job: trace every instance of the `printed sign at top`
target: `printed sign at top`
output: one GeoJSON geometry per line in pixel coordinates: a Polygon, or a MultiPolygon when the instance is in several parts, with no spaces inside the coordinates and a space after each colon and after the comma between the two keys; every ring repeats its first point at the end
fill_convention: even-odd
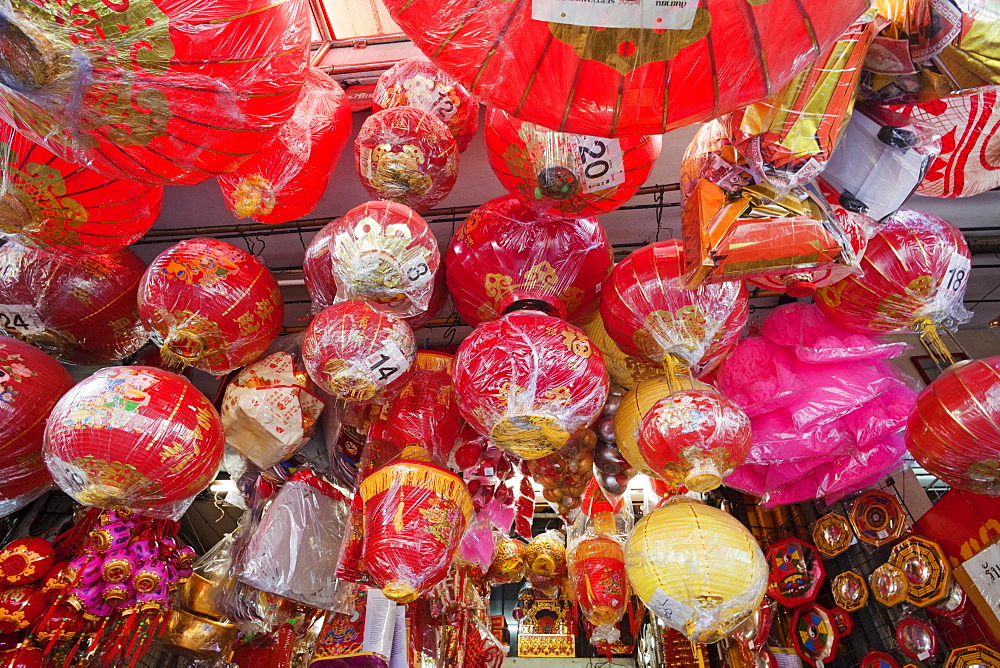
{"type": "Polygon", "coordinates": [[[532,0],[532,19],[555,23],[606,28],[632,28],[689,30],[693,25],[699,0],[532,0]]]}

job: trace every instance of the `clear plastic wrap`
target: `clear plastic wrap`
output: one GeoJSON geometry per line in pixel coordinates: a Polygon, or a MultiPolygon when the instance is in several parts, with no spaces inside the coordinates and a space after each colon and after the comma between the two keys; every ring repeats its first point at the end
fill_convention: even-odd
{"type": "Polygon", "coordinates": [[[533,481],[542,487],[542,496],[565,521],[570,521],[575,509],[579,507],[588,484],[593,478],[592,469],[597,438],[596,433],[590,429],[577,431],[558,451],[541,458],[529,460],[527,466],[533,481]]]}
{"type": "Polygon", "coordinates": [[[214,479],[224,451],[224,435],[220,417],[213,406],[187,379],[169,372],[149,367],[122,366],[102,369],[78,384],[59,401],[49,417],[45,433],[44,457],[47,467],[61,489],[82,504],[107,508],[125,507],[155,514],[174,514],[171,508],[186,509],[189,498],[201,491],[214,479]]]}
{"type": "Polygon", "coordinates": [[[525,551],[526,577],[530,586],[551,597],[555,597],[557,589],[563,586],[568,570],[565,532],[561,530],[550,529],[533,537],[529,542],[525,551]]]}
{"type": "Polygon", "coordinates": [[[526,566],[524,560],[526,548],[525,542],[517,538],[506,536],[498,536],[495,544],[495,548],[489,568],[486,573],[486,578],[492,586],[496,586],[520,582],[523,578],[526,566]]]}
{"type": "Polygon", "coordinates": [[[218,181],[228,208],[235,216],[270,224],[287,222],[310,213],[319,202],[351,134],[352,120],[346,92],[322,70],[312,67],[307,71],[302,91],[292,116],[284,125],[274,141],[234,171],[219,176],[218,181]]]}
{"type": "Polygon", "coordinates": [[[618,498],[624,495],[630,480],[636,476],[638,472],[627,460],[618,447],[615,432],[615,416],[625,393],[623,388],[612,386],[608,399],[603,408],[601,416],[595,426],[598,441],[594,453],[594,469],[593,474],[600,487],[609,498],[618,498]]]}
{"type": "Polygon", "coordinates": [[[493,444],[522,458],[536,459],[559,449],[579,430],[591,425],[600,413],[608,394],[609,383],[602,355],[581,330],[559,319],[534,311],[514,311],[495,321],[479,325],[460,345],[453,368],[453,377],[462,416],[481,434],[488,436],[493,444]]]}
{"type": "Polygon", "coordinates": [[[147,269],[139,288],[139,313],[144,325],[160,348],[160,353],[165,362],[189,366],[217,375],[232,371],[258,359],[276,338],[283,324],[283,301],[276,280],[260,259],[225,242],[209,238],[198,238],[180,242],[157,256],[147,269]]]}
{"type": "Polygon", "coordinates": [[[137,304],[138,288],[145,266],[131,251],[123,250],[103,255],[73,256],[59,255],[9,242],[0,247],[0,328],[9,336],[27,341],[63,361],[75,364],[95,364],[115,361],[131,355],[147,342],[148,336],[139,319],[137,304]]]}
{"type": "Polygon", "coordinates": [[[595,313],[602,282],[612,268],[612,248],[597,218],[574,219],[538,213],[512,195],[493,199],[473,211],[454,235],[446,257],[448,286],[454,303],[463,320],[473,325],[496,318],[522,301],[536,303],[547,312],[575,323],[587,322],[595,313]]]}
{"type": "Polygon", "coordinates": [[[663,373],[663,368],[644,357],[624,354],[618,345],[608,334],[601,316],[597,315],[588,323],[582,326],[592,342],[600,349],[604,356],[606,368],[612,383],[626,390],[633,388],[639,382],[663,373]]]}
{"type": "Polygon", "coordinates": [[[165,0],[136,0],[121,3],[87,2],[69,7],[53,1],[5,0],[0,8],[3,24],[0,40],[9,45],[0,58],[0,118],[63,158],[113,177],[155,184],[189,185],[233,169],[270,142],[292,114],[306,72],[310,41],[310,12],[307,0],[272,3],[266,0],[165,0]]]}
{"type": "Polygon", "coordinates": [[[355,139],[355,162],[362,185],[373,199],[391,200],[406,205],[420,213],[432,208],[449,194],[456,181],[458,169],[458,151],[456,143],[447,126],[435,116],[415,107],[404,106],[391,108],[377,112],[366,119],[355,139]]]}
{"type": "Polygon", "coordinates": [[[61,159],[14,131],[0,120],[0,236],[16,240],[23,244],[68,254],[109,253],[122,249],[141,238],[159,216],[164,188],[109,177],[61,159]]]}
{"type": "Polygon", "coordinates": [[[405,609],[388,599],[377,589],[371,589],[362,585],[353,585],[350,592],[350,612],[338,612],[327,616],[317,641],[317,647],[309,664],[310,668],[388,668],[397,617],[405,609]]]}
{"type": "Polygon", "coordinates": [[[325,226],[308,245],[303,264],[304,277],[313,302],[313,309],[317,312],[335,303],[348,300],[362,300],[374,303],[393,315],[411,321],[425,315],[433,303],[441,269],[441,258],[436,239],[424,220],[406,205],[393,202],[372,201],[354,208],[325,226]]]}

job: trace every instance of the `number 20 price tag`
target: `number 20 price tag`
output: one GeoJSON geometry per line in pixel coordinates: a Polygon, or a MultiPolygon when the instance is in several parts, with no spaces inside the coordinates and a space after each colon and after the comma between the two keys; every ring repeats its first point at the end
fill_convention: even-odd
{"type": "Polygon", "coordinates": [[[624,183],[625,177],[623,154],[619,140],[594,137],[579,137],[577,141],[577,154],[579,158],[584,178],[583,187],[583,193],[589,193],[613,187],[624,183]]]}

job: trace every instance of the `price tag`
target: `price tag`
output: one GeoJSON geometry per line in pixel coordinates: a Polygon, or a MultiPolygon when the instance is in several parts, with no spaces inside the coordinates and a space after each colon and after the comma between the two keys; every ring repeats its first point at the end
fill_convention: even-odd
{"type": "Polygon", "coordinates": [[[39,315],[32,305],[0,305],[0,327],[9,331],[17,333],[40,332],[45,331],[45,327],[39,315]]]}
{"type": "Polygon", "coordinates": [[[424,257],[418,255],[402,265],[401,270],[404,275],[413,288],[418,288],[431,280],[433,275],[424,257]]]}
{"type": "Polygon", "coordinates": [[[698,7],[698,0],[630,0],[626,2],[614,2],[610,0],[532,0],[532,18],[539,21],[563,24],[610,28],[640,28],[670,30],[690,30],[694,23],[698,7]]]}
{"type": "Polygon", "coordinates": [[[668,625],[676,629],[681,629],[690,620],[693,615],[693,611],[691,607],[673,598],[661,589],[657,588],[647,605],[652,610],[667,622],[668,625]]]}
{"type": "Polygon", "coordinates": [[[937,308],[942,308],[962,301],[968,281],[971,268],[971,259],[959,253],[953,253],[947,269],[939,286],[935,300],[937,308]]]}
{"type": "Polygon", "coordinates": [[[995,543],[963,563],[962,567],[979,593],[994,612],[1000,612],[1000,543],[995,543]]]}
{"type": "Polygon", "coordinates": [[[365,371],[368,376],[381,386],[387,385],[409,367],[409,361],[394,342],[389,341],[384,347],[364,359],[365,371]]]}
{"type": "Polygon", "coordinates": [[[889,534],[886,530],[882,529],[884,530],[879,530],[876,535],[880,539],[885,539],[889,534]]]}
{"type": "Polygon", "coordinates": [[[423,76],[415,76],[403,84],[411,105],[423,109],[436,116],[444,122],[451,120],[457,112],[457,107],[449,94],[453,90],[451,86],[435,82],[423,76]]]}
{"type": "Polygon", "coordinates": [[[926,651],[923,651],[918,654],[918,660],[923,661],[921,662],[925,661],[931,657],[930,653],[926,651]]]}
{"type": "Polygon", "coordinates": [[[589,193],[613,187],[625,182],[625,174],[621,147],[619,139],[610,139],[595,137],[578,137],[576,141],[577,145],[577,152],[583,176],[583,193],[589,193]]]}

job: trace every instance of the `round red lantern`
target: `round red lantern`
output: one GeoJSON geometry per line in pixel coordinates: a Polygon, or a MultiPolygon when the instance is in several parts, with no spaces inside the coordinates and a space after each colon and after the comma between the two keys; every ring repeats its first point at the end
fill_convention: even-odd
{"type": "Polygon", "coordinates": [[[48,607],[48,603],[43,595],[33,587],[25,585],[10,588],[0,592],[0,634],[16,633],[27,628],[43,615],[48,607]]]}
{"type": "Polygon", "coordinates": [[[164,505],[190,497],[204,489],[214,478],[223,454],[225,441],[221,420],[211,402],[184,377],[153,367],[121,366],[102,369],[78,384],[59,401],[49,417],[45,433],[45,461],[58,486],[80,503],[107,508],[121,507],[158,509],[164,505]]]}
{"type": "Polygon", "coordinates": [[[0,652],[0,668],[43,668],[46,663],[46,655],[43,650],[37,648],[27,647],[21,647],[0,652]]]}
{"type": "Polygon", "coordinates": [[[275,141],[234,171],[219,176],[218,180],[227,206],[234,215],[269,224],[288,222],[312,212],[324,194],[331,176],[350,137],[352,126],[351,113],[346,94],[336,81],[317,68],[309,68],[293,117],[282,127],[275,141]]]}
{"type": "Polygon", "coordinates": [[[303,264],[304,278],[315,308],[321,310],[339,301],[354,300],[369,301],[399,318],[415,319],[429,311],[433,301],[441,260],[436,239],[424,220],[407,206],[395,202],[371,201],[352,209],[336,220],[326,225],[308,245],[303,264]]]}
{"type": "Polygon", "coordinates": [[[399,388],[409,378],[416,355],[416,343],[412,331],[404,322],[364,302],[353,300],[338,303],[326,308],[309,323],[302,340],[302,355],[308,373],[314,382],[326,392],[338,398],[353,401],[369,401],[383,397],[399,388]]]}
{"type": "Polygon", "coordinates": [[[4,9],[2,38],[15,46],[0,55],[0,117],[60,156],[114,177],[154,184],[190,185],[231,170],[268,144],[291,115],[305,77],[310,41],[310,11],[306,0],[273,3],[268,0],[224,1],[208,5],[182,0],[137,0],[103,3],[99,11],[85,11],[58,3],[15,0],[4,9]]]}
{"type": "Polygon", "coordinates": [[[55,559],[52,545],[47,541],[41,538],[24,538],[8,543],[0,552],[0,585],[23,585],[32,583],[46,575],[50,569],[55,559]]]}
{"type": "Polygon", "coordinates": [[[375,113],[365,120],[355,141],[355,162],[363,186],[372,198],[393,201],[405,204],[419,213],[430,209],[446,197],[454,186],[458,170],[458,152],[455,140],[444,123],[434,116],[418,108],[405,106],[391,108],[375,113]]]}
{"type": "Polygon", "coordinates": [[[630,597],[630,588],[625,570],[624,549],[621,543],[606,536],[597,536],[583,539],[573,547],[569,559],[569,570],[578,603],[589,621],[597,627],[615,624],[622,617],[630,597]]]}
{"type": "Polygon", "coordinates": [[[952,487],[980,494],[1000,496],[1000,406],[995,399],[1000,391],[1000,355],[981,360],[960,362],[950,367],[921,392],[910,413],[905,434],[907,448],[922,467],[952,487]]]}
{"type": "Polygon", "coordinates": [[[448,464],[457,439],[460,426],[460,417],[451,377],[452,356],[440,353],[421,351],[417,353],[414,373],[397,395],[391,399],[383,411],[386,417],[383,438],[401,448],[420,446],[427,448],[441,464],[448,464]]]}
{"type": "Polygon", "coordinates": [[[450,471],[420,462],[402,460],[377,470],[362,481],[359,492],[364,502],[363,556],[366,570],[387,597],[399,603],[409,603],[441,581],[448,572],[472,512],[472,501],[464,482],[450,471]]]}
{"type": "Polygon", "coordinates": [[[259,259],[225,242],[208,238],[199,238],[181,242],[160,254],[146,270],[139,287],[139,313],[144,325],[152,334],[165,362],[186,365],[214,374],[226,373],[257,360],[279,334],[283,321],[283,302],[277,283],[267,268],[259,259]]]}
{"type": "Polygon", "coordinates": [[[52,642],[58,643],[75,639],[84,628],[85,622],[83,614],[66,604],[61,603],[54,606],[53,610],[43,617],[40,623],[36,625],[32,632],[33,637],[39,642],[45,644],[52,642]]]}
{"type": "Polygon", "coordinates": [[[54,564],[49,569],[42,580],[37,584],[38,588],[50,603],[55,603],[57,599],[61,596],[72,583],[73,571],[69,568],[70,562],[67,561],[54,564]]]}
{"type": "Polygon", "coordinates": [[[108,254],[79,256],[59,255],[9,242],[0,249],[0,326],[8,335],[28,342],[63,361],[76,364],[94,364],[119,360],[137,351],[149,339],[139,320],[137,301],[138,288],[145,266],[131,251],[123,250],[108,254]]]}
{"type": "Polygon", "coordinates": [[[498,109],[491,109],[487,115],[485,135],[489,163],[500,182],[511,194],[521,197],[532,206],[553,214],[577,217],[597,215],[613,211],[630,199],[647,179],[659,155],[662,143],[659,135],[648,136],[640,135],[612,139],[557,132],[513,117],[498,109]]]}
{"type": "Polygon", "coordinates": [[[50,486],[52,480],[42,460],[42,449],[45,420],[57,402],[74,384],[68,372],[54,359],[26,343],[0,336],[0,517],[10,514],[34,499],[50,486]]]}
{"type": "Polygon", "coordinates": [[[375,112],[388,108],[402,106],[412,106],[432,114],[445,123],[455,140],[459,152],[464,152],[471,143],[478,129],[479,119],[479,104],[464,87],[448,74],[421,56],[401,60],[380,76],[372,94],[372,105],[375,112]]]}
{"type": "Polygon", "coordinates": [[[614,268],[602,291],[601,315],[608,333],[625,354],[647,357],[658,363],[665,363],[669,357],[700,375],[712,370],[737,342],[749,315],[748,291],[743,281],[731,281],[701,285],[695,289],[685,289],[684,284],[684,248],[679,241],[673,239],[650,244],[635,251],[614,268]]]}
{"type": "Polygon", "coordinates": [[[456,308],[464,320],[472,325],[495,319],[505,312],[526,302],[574,323],[587,322],[595,313],[602,283],[613,267],[612,249],[597,218],[573,219],[542,214],[530,208],[514,196],[503,196],[492,200],[474,210],[454,235],[446,257],[448,285],[456,308]]]}
{"type": "Polygon", "coordinates": [[[453,368],[453,377],[462,416],[480,433],[488,436],[494,445],[525,459],[536,459],[555,452],[565,445],[574,433],[589,426],[600,414],[608,394],[609,382],[602,355],[582,330],[559,319],[534,311],[514,311],[496,321],[480,324],[460,345],[453,368]]]}
{"type": "Polygon", "coordinates": [[[967,322],[971,317],[962,304],[971,266],[970,253],[962,233],[952,224],[926,212],[900,210],[884,221],[870,240],[860,263],[861,272],[817,291],[815,303],[834,324],[849,331],[872,334],[908,331],[912,327],[936,324],[951,326],[967,322]]]}
{"type": "MultiPolygon", "coordinates": [[[[62,159],[17,133],[14,129],[0,121],[0,233],[24,244],[63,253],[110,253],[121,249],[141,238],[158,217],[163,195],[163,188],[110,177],[62,159]]],[[[4,88],[0,83],[0,100],[4,88]]]]}
{"type": "Polygon", "coordinates": [[[703,493],[720,486],[723,478],[745,461],[751,445],[751,433],[750,420],[738,405],[717,391],[689,389],[677,391],[660,400],[646,413],[639,428],[638,443],[639,450],[646,463],[666,482],[676,487],[684,486],[693,491],[703,493]]]}

